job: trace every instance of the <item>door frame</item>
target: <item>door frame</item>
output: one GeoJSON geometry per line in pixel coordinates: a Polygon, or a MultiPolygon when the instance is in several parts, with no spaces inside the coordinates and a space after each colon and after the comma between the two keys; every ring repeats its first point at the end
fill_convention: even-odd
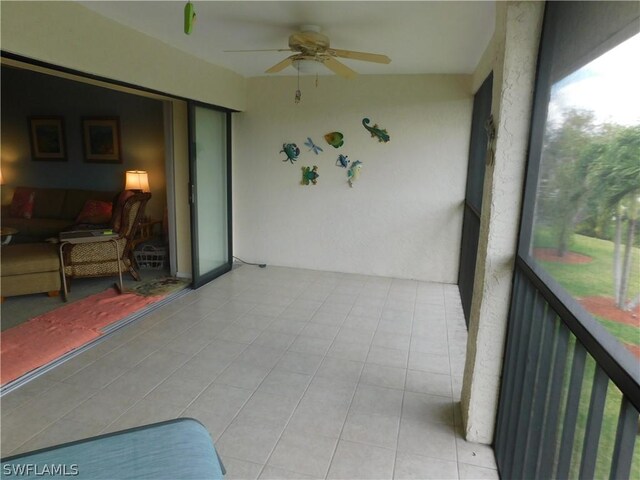
{"type": "Polygon", "coordinates": [[[493,71],[491,71],[484,80],[474,95],[469,148],[465,197],[463,208],[463,221],[460,246],[458,281],[457,282],[467,328],[470,320],[477,255],[482,207],[482,194],[486,165],[487,136],[485,130],[485,122],[491,116],[493,91],[493,71]],[[475,182],[480,184],[480,195],[479,202],[471,195],[475,182]],[[486,119],[480,117],[487,113],[486,119]],[[472,175],[481,171],[481,175],[472,175]]]}
{"type": "Polygon", "coordinates": [[[189,184],[189,197],[191,228],[192,276],[192,288],[196,289],[230,271],[232,267],[233,251],[232,195],[232,125],[231,110],[190,99],[187,103],[188,112],[189,184]],[[227,193],[227,246],[228,256],[225,264],[201,276],[199,266],[198,233],[197,210],[195,199],[195,183],[197,175],[196,166],[195,127],[195,112],[196,106],[224,113],[226,126],[226,171],[227,193]]]}

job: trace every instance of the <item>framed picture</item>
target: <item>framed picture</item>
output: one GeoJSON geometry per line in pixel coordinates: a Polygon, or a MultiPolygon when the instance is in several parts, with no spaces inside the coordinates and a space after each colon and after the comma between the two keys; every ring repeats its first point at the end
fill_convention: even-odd
{"type": "Polygon", "coordinates": [[[63,117],[47,116],[33,116],[28,118],[32,159],[42,161],[66,161],[66,150],[64,130],[64,121],[63,117]]]}
{"type": "Polygon", "coordinates": [[[83,131],[83,142],[85,162],[98,163],[122,163],[120,142],[119,117],[86,117],[82,119],[83,131]]]}

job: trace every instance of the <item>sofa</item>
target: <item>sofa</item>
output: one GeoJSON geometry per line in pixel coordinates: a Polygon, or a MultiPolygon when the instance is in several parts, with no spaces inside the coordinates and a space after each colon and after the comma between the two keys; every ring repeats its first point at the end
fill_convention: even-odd
{"type": "Polygon", "coordinates": [[[11,243],[41,242],[50,237],[57,237],[60,232],[76,224],[76,220],[88,200],[96,200],[113,203],[117,197],[118,192],[76,189],[18,187],[13,195],[33,191],[33,210],[30,218],[11,216],[11,206],[2,206],[2,213],[1,224],[3,228],[9,227],[17,229],[18,233],[13,238],[11,243]]]}
{"type": "Polygon", "coordinates": [[[45,292],[51,297],[58,296],[61,287],[60,262],[57,245],[42,242],[38,243],[10,244],[2,247],[0,258],[0,303],[6,297],[45,292]]]}

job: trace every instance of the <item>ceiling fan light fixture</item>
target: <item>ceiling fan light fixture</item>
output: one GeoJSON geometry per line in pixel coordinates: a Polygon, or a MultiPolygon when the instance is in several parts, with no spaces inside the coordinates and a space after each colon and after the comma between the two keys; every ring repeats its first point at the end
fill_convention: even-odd
{"type": "Polygon", "coordinates": [[[308,59],[293,60],[293,65],[300,73],[307,74],[317,74],[325,72],[322,62],[320,61],[308,59]]]}

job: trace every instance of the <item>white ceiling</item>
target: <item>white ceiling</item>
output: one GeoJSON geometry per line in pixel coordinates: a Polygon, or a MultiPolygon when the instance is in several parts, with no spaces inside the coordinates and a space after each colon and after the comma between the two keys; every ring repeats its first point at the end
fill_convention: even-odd
{"type": "MultiPolygon", "coordinates": [[[[183,12],[186,1],[80,1],[82,5],[102,15],[214,64],[225,67],[247,77],[263,75],[266,69],[288,56],[288,52],[227,53],[223,50],[287,48],[288,35],[298,30],[301,24],[316,24],[331,38],[331,47],[384,54],[393,59],[389,66],[349,60],[343,62],[362,74],[405,74],[472,73],[493,34],[495,1],[278,1],[193,1],[197,17],[193,32],[190,36],[183,34],[183,12]]],[[[297,71],[288,66],[281,74],[292,75],[297,71]]]]}

